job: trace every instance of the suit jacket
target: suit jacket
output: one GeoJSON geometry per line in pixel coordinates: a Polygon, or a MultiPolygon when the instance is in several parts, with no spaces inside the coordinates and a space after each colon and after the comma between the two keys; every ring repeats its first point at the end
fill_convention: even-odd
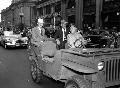
{"type": "MultiPolygon", "coordinates": [[[[57,29],[57,33],[56,31],[54,38],[57,39],[61,40],[62,42],[63,36],[62,27],[58,27],[57,29]]],[[[69,34],[69,28],[66,28],[65,36],[67,39],[67,35],[69,34]]]]}
{"type": "Polygon", "coordinates": [[[61,27],[58,27],[54,37],[55,39],[59,39],[61,42],[63,38],[63,34],[62,29],[61,27]]]}
{"type": "MultiPolygon", "coordinates": [[[[55,39],[59,39],[60,43],[60,48],[65,48],[65,45],[66,41],[63,41],[63,36],[62,27],[60,27],[62,26],[58,27],[54,37],[55,39]]],[[[67,39],[68,32],[69,34],[69,29],[66,28],[65,36],[67,39]]]]}

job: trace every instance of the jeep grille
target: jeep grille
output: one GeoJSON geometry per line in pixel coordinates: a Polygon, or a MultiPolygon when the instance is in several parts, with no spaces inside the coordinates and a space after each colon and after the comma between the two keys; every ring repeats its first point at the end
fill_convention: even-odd
{"type": "Polygon", "coordinates": [[[111,82],[120,80],[120,59],[114,58],[111,59],[105,62],[107,63],[105,64],[106,66],[105,65],[106,69],[106,74],[105,72],[106,76],[106,82],[111,82]]]}

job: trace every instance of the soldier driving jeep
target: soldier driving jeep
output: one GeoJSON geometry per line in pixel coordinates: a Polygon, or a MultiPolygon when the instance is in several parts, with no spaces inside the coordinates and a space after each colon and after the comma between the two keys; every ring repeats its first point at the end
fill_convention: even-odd
{"type": "Polygon", "coordinates": [[[69,48],[73,48],[77,47],[81,48],[87,43],[84,39],[82,35],[78,32],[78,29],[74,26],[76,25],[71,25],[70,30],[71,33],[67,35],[67,43],[69,48]],[[82,45],[83,45],[83,46],[82,47],[82,45]]]}

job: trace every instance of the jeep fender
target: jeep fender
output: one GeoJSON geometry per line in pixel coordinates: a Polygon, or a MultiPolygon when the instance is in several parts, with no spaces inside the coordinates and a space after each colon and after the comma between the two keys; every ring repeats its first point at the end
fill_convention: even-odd
{"type": "Polygon", "coordinates": [[[85,66],[71,62],[67,61],[63,62],[62,63],[62,64],[64,67],[72,69],[72,70],[84,73],[94,73],[99,72],[97,71],[99,70],[95,69],[85,66]]]}

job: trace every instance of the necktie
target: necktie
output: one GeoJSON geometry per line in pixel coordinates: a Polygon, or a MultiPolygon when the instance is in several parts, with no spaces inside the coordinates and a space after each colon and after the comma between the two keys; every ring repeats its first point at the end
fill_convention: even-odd
{"type": "Polygon", "coordinates": [[[63,36],[63,42],[65,39],[65,35],[66,29],[62,28],[63,36]]]}

